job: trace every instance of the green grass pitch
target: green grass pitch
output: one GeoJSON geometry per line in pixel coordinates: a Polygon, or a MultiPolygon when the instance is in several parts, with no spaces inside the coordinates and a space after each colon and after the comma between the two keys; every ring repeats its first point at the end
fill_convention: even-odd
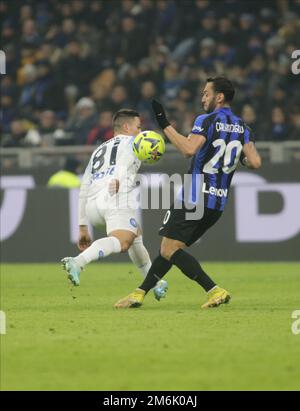
{"type": "Polygon", "coordinates": [[[300,264],[208,263],[203,265],[218,283],[230,291],[233,297],[231,303],[215,309],[201,310],[199,305],[207,299],[201,288],[173,268],[167,276],[170,288],[166,299],[158,303],[150,293],[141,309],[119,310],[113,309],[113,303],[133,290],[140,282],[141,276],[131,264],[107,264],[101,263],[90,265],[82,274],[80,287],[75,289],[69,286],[65,274],[57,264],[3,264],[1,268],[1,308],[6,314],[7,335],[1,335],[1,390],[300,390],[300,334],[294,335],[291,330],[293,310],[300,310],[300,264]]]}

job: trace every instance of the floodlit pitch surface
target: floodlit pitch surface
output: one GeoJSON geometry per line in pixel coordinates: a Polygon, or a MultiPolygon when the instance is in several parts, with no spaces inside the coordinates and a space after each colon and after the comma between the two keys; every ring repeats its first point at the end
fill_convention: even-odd
{"type": "Polygon", "coordinates": [[[238,264],[204,264],[204,268],[223,286],[232,293],[233,298],[230,304],[215,309],[201,310],[199,305],[207,299],[200,287],[183,276],[176,268],[167,275],[170,287],[167,298],[158,303],[150,292],[143,306],[139,309],[117,310],[113,308],[113,303],[130,292],[140,283],[141,276],[131,264],[110,264],[101,263],[90,265],[82,275],[81,286],[75,289],[69,286],[65,274],[58,265],[46,264],[1,265],[1,308],[6,314],[6,335],[1,335],[1,390],[264,390],[300,390],[300,335],[292,334],[292,312],[300,309],[300,264],[238,264]]]}

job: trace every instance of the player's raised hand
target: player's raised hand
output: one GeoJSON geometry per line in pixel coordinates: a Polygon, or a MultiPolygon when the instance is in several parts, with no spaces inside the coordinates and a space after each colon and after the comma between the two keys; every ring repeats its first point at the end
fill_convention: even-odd
{"type": "Polygon", "coordinates": [[[151,105],[152,103],[152,108],[156,118],[158,125],[163,129],[170,125],[169,121],[168,121],[166,116],[165,111],[161,103],[154,99],[153,98],[151,105]]]}

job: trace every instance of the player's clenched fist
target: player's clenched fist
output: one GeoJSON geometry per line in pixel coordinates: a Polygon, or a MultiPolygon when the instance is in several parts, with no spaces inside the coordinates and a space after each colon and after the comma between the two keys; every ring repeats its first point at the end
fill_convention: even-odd
{"type": "Polygon", "coordinates": [[[114,179],[112,180],[111,180],[108,186],[108,191],[111,196],[117,193],[118,193],[119,189],[119,186],[120,184],[118,179],[114,179]]]}
{"type": "Polygon", "coordinates": [[[89,247],[90,246],[92,241],[90,235],[86,226],[80,226],[80,230],[78,244],[77,244],[80,251],[82,251],[89,247]]]}

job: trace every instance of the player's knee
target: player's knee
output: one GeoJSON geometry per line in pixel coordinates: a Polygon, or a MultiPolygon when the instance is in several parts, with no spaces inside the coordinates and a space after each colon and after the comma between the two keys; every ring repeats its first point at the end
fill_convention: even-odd
{"type": "Polygon", "coordinates": [[[166,259],[166,260],[170,260],[171,257],[174,251],[172,251],[172,247],[167,246],[165,245],[161,245],[160,253],[162,257],[166,259]]]}
{"type": "Polygon", "coordinates": [[[162,257],[169,261],[175,252],[184,247],[176,243],[163,244],[165,243],[163,242],[162,242],[160,250],[160,253],[162,257]]]}

